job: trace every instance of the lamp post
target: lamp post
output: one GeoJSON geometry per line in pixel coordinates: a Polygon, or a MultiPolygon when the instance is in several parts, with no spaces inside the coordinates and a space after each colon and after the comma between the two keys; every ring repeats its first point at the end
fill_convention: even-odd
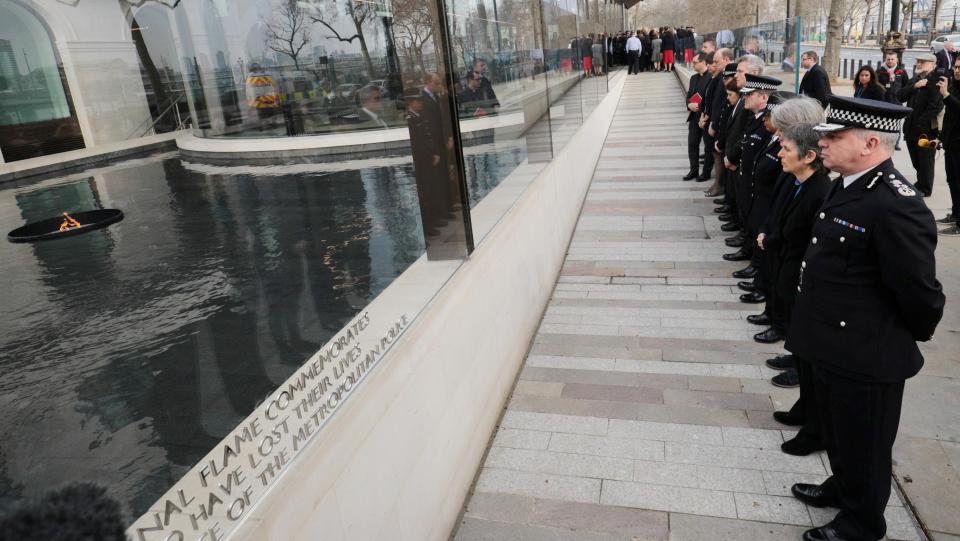
{"type": "Polygon", "coordinates": [[[893,52],[897,54],[898,58],[898,64],[902,62],[902,56],[903,52],[906,48],[906,42],[901,32],[899,32],[900,12],[900,0],[891,0],[890,19],[890,26],[883,44],[881,48],[884,53],[889,52],[893,52]]]}
{"type": "Polygon", "coordinates": [[[958,2],[954,0],[953,7],[954,11],[953,15],[953,19],[951,27],[951,32],[956,32],[957,28],[957,20],[956,22],[957,14],[958,2]]]}

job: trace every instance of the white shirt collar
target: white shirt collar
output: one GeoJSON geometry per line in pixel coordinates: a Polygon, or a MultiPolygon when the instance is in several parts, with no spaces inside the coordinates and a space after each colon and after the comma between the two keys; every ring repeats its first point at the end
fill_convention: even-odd
{"type": "Polygon", "coordinates": [[[850,175],[843,176],[844,189],[848,187],[869,171],[873,170],[877,166],[873,166],[867,169],[850,175]]]}

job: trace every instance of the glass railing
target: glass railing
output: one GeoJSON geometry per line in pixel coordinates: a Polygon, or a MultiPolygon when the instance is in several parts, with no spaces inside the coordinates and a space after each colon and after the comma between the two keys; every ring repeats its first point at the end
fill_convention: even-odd
{"type": "Polygon", "coordinates": [[[800,16],[794,19],[773,21],[744,27],[721,29],[703,34],[703,40],[714,40],[718,47],[732,49],[735,59],[747,54],[752,54],[761,57],[765,64],[764,74],[781,79],[784,83],[780,89],[797,92],[803,70],[800,59],[803,49],[802,45],[796,38],[798,28],[802,28],[800,16]]]}

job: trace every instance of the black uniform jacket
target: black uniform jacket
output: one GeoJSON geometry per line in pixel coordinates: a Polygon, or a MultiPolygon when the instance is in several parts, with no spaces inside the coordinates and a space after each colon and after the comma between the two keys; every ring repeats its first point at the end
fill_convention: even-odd
{"type": "Polygon", "coordinates": [[[733,108],[726,100],[723,105],[720,107],[715,126],[716,134],[716,143],[721,152],[725,147],[727,134],[729,130],[729,117],[732,112],[733,108]]]}
{"type": "Polygon", "coordinates": [[[720,132],[725,125],[720,123],[720,117],[724,108],[728,106],[727,95],[726,90],[724,86],[722,73],[718,73],[711,82],[710,101],[706,112],[710,118],[711,125],[716,132],[720,132]]]}
{"type": "Polygon", "coordinates": [[[933,138],[937,129],[937,117],[943,105],[942,97],[933,80],[929,80],[925,87],[916,88],[915,84],[926,77],[914,77],[908,80],[907,84],[899,91],[898,98],[914,110],[905,120],[903,130],[905,137],[909,140],[915,141],[923,135],[933,138]]]}
{"type": "Polygon", "coordinates": [[[741,144],[744,133],[750,120],[756,114],[745,109],[742,96],[728,118],[726,132],[724,154],[732,164],[739,166],[740,164],[742,148],[741,144]]]}
{"type": "Polygon", "coordinates": [[[915,341],[930,340],[943,313],[945,298],[936,277],[935,254],[937,232],[933,216],[918,192],[894,167],[889,158],[844,189],[842,180],[835,181],[815,220],[811,238],[802,261],[797,296],[785,347],[791,352],[821,368],[863,381],[893,383],[914,376],[920,369],[924,361],[915,341]]]}
{"type": "Polygon", "coordinates": [[[818,100],[825,108],[827,104],[827,96],[831,94],[831,88],[827,74],[820,64],[815,64],[812,68],[805,73],[799,87],[800,93],[818,100]]]}
{"type": "Polygon", "coordinates": [[[769,256],[770,268],[774,290],[779,297],[792,304],[796,294],[801,265],[805,252],[810,243],[812,228],[824,199],[830,189],[831,181],[825,172],[819,171],[803,182],[798,193],[794,183],[796,178],[790,174],[783,175],[781,179],[782,183],[767,226],[768,232],[764,241],[764,247],[769,256]]]}
{"type": "MultiPolygon", "coordinates": [[[[744,189],[752,191],[753,175],[755,166],[758,162],[759,158],[773,135],[765,129],[763,118],[766,112],[759,115],[750,111],[746,111],[749,117],[740,142],[740,171],[744,189]]],[[[749,199],[742,202],[744,212],[749,212],[749,199]]]]}
{"type": "Polygon", "coordinates": [[[757,154],[754,161],[752,187],[753,197],[750,204],[748,227],[749,231],[758,231],[767,218],[773,203],[774,193],[777,186],[777,181],[783,172],[779,156],[781,146],[779,139],[769,137],[762,151],[757,154]]]}

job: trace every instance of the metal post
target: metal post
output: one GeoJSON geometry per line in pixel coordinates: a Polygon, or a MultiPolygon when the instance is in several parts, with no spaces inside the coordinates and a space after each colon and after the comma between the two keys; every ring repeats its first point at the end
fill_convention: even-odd
{"type": "Polygon", "coordinates": [[[957,24],[956,20],[957,14],[957,9],[958,5],[956,1],[954,3],[954,9],[953,20],[952,24],[951,29],[952,32],[956,32],[957,28],[957,24]]]}

